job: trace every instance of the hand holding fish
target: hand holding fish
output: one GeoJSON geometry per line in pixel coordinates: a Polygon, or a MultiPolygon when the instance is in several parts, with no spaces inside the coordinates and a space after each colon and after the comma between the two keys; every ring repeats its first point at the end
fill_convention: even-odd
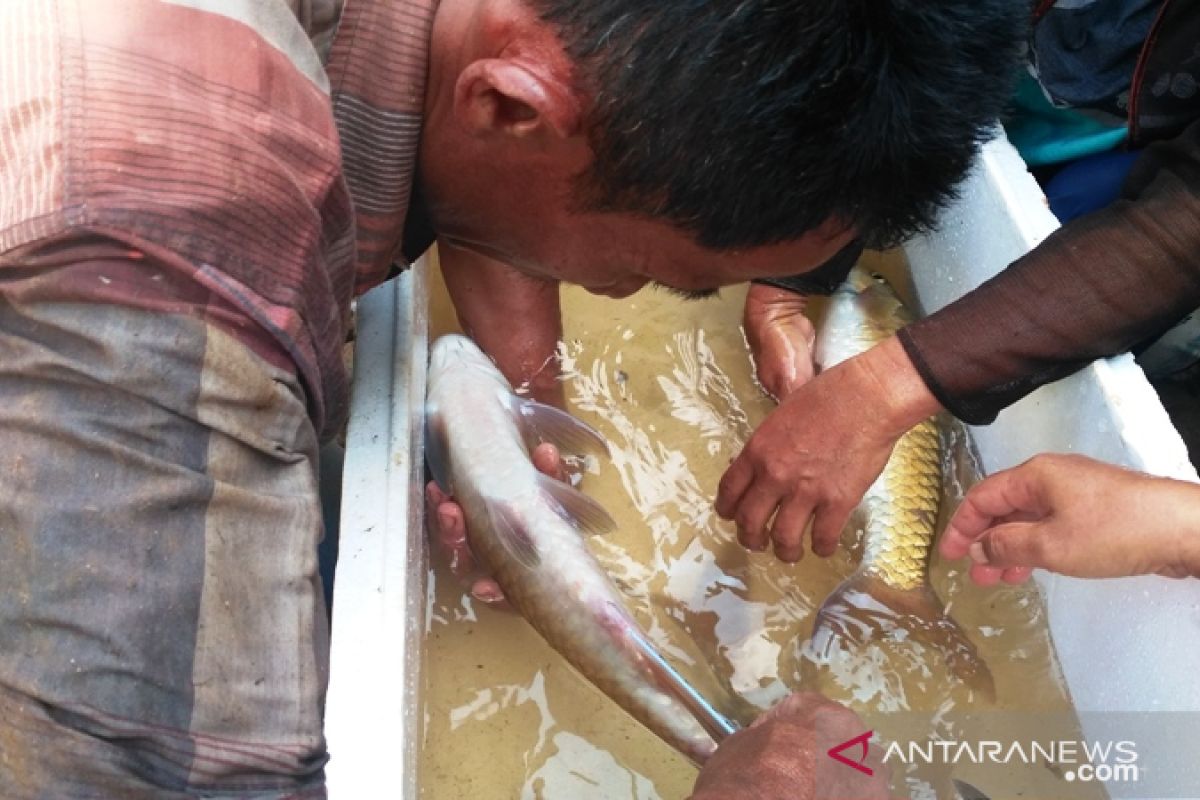
{"type": "Polygon", "coordinates": [[[1024,582],[1035,567],[1077,577],[1098,578],[1157,573],[1169,577],[1200,576],[1200,485],[1155,477],[1077,455],[1039,455],[1015,468],[995,473],[971,488],[947,527],[939,547],[946,558],[972,557],[971,578],[981,585],[1024,582]]]}
{"type": "Polygon", "coordinates": [[[609,452],[601,435],[565,411],[517,396],[491,359],[466,336],[446,335],[431,346],[425,413],[425,458],[441,494],[431,494],[442,533],[461,554],[466,552],[466,525],[471,527],[471,552],[496,580],[492,598],[504,597],[565,660],[644,725],[697,763],[703,762],[736,727],[664,658],[624,605],[621,594],[586,546],[584,536],[612,531],[616,523],[595,500],[548,474],[559,464],[555,452],[542,450],[537,467],[530,461],[533,443],[551,443],[572,454],[609,452]]]}
{"type": "MultiPolygon", "coordinates": [[[[440,489],[434,480],[426,486],[427,507],[433,512],[428,515],[434,539],[447,555],[451,572],[461,581],[467,584],[471,595],[476,599],[490,605],[499,606],[505,603],[504,594],[497,581],[491,576],[483,575],[471,550],[468,530],[463,509],[455,500],[440,489]]],[[[567,477],[565,466],[557,449],[553,444],[543,443],[534,449],[531,455],[532,462],[541,473],[560,481],[565,481],[567,477]]]]}
{"type": "Polygon", "coordinates": [[[849,515],[882,470],[897,439],[910,428],[939,411],[941,407],[925,385],[897,338],[893,337],[860,355],[833,366],[794,391],[764,420],[722,478],[715,508],[720,516],[737,522],[739,541],[751,550],[764,550],[770,538],[780,559],[793,562],[802,558],[804,529],[812,518],[812,548],[817,555],[832,555],[849,515]],[[775,516],[768,535],[767,523],[775,516]]]}
{"type": "Polygon", "coordinates": [[[816,800],[821,797],[842,800],[880,800],[889,796],[887,771],[874,749],[860,762],[857,747],[847,751],[848,760],[859,762],[873,774],[868,774],[828,757],[827,750],[866,732],[867,728],[854,712],[811,691],[792,695],[761,716],[749,727],[723,742],[699,774],[691,800],[816,800]]]}
{"type": "Polygon", "coordinates": [[[743,318],[745,332],[755,364],[756,376],[762,388],[777,400],[785,397],[812,378],[814,374],[812,353],[816,334],[812,323],[804,314],[807,297],[794,291],[763,284],[751,284],[746,297],[743,318]]]}

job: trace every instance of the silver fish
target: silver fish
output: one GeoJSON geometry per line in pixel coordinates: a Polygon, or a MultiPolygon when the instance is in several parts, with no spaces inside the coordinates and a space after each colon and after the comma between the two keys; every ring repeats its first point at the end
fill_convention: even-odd
{"type": "Polygon", "coordinates": [[[619,593],[586,546],[583,535],[611,530],[616,525],[600,505],[574,488],[539,473],[530,462],[530,445],[549,440],[567,453],[607,448],[598,433],[563,411],[516,396],[507,380],[471,340],[455,334],[439,338],[432,347],[426,410],[426,457],[437,483],[462,505],[469,527],[473,554],[498,582],[510,603],[529,621],[541,636],[583,675],[649,729],[695,761],[703,762],[736,727],[700,696],[655,649],[624,606],[619,593]]]}

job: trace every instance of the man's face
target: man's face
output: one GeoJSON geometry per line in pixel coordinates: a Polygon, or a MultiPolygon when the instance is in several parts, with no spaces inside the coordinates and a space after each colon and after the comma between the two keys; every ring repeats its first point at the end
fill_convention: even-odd
{"type": "Polygon", "coordinates": [[[495,222],[470,229],[442,228],[443,240],[452,245],[472,250],[508,264],[526,274],[580,285],[594,294],[625,298],[651,282],[689,293],[701,294],[753,278],[792,276],[818,267],[853,239],[852,230],[813,231],[795,242],[717,252],[697,245],[688,235],[665,223],[622,213],[571,212],[565,199],[557,204],[498,204],[487,217],[495,222]]]}

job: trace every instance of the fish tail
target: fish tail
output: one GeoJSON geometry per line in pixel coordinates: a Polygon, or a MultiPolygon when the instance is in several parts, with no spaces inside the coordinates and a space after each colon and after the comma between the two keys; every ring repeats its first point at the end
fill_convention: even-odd
{"type": "Polygon", "coordinates": [[[624,615],[613,606],[606,616],[606,623],[612,633],[621,639],[635,655],[651,682],[679,702],[711,738],[711,744],[692,742],[682,748],[696,763],[703,763],[720,742],[739,730],[739,726],[723,714],[679,673],[665,658],[637,626],[626,623],[624,615]]]}
{"type": "Polygon", "coordinates": [[[626,633],[627,640],[633,644],[646,667],[654,676],[658,684],[668,691],[686,707],[709,734],[718,743],[739,730],[738,726],[722,714],[705,698],[683,678],[649,642],[641,632],[635,629],[629,629],[626,633]]]}
{"type": "Polygon", "coordinates": [[[829,595],[818,612],[809,649],[813,652],[828,655],[834,650],[858,650],[880,642],[926,648],[938,655],[955,681],[990,701],[995,699],[994,680],[986,664],[964,630],[946,611],[943,603],[928,582],[911,589],[895,589],[868,572],[860,570],[847,579],[829,595]]]}

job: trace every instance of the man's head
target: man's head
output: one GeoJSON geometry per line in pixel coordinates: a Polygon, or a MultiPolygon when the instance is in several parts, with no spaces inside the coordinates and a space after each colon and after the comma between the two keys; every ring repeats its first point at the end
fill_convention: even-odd
{"type": "Polygon", "coordinates": [[[645,2],[641,0],[443,0],[435,33],[422,170],[438,227],[453,238],[529,270],[604,289],[623,272],[684,287],[675,274],[698,273],[711,286],[757,276],[801,273],[818,265],[854,236],[884,247],[930,225],[1006,102],[1022,36],[1026,5],[1008,0],[774,0],[645,2]]]}

